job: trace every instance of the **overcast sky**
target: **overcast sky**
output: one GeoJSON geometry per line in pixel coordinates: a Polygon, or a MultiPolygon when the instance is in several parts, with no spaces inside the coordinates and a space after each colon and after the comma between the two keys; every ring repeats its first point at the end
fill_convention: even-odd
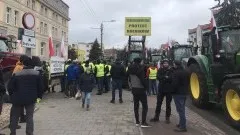
{"type": "Polygon", "coordinates": [[[162,43],[166,43],[168,40],[168,38],[176,40],[180,43],[186,43],[188,36],[188,29],[196,27],[199,24],[205,24],[210,22],[211,13],[209,8],[217,4],[214,0],[63,0],[68,4],[70,8],[70,16],[71,20],[69,23],[69,39],[70,43],[77,42],[92,42],[96,37],[100,41],[100,29],[91,29],[91,27],[99,28],[102,21],[107,21],[113,19],[117,21],[113,23],[104,23],[104,40],[105,48],[120,47],[124,46],[127,42],[128,38],[124,34],[124,25],[125,17],[132,16],[148,16],[152,17],[152,36],[147,37],[147,47],[159,47],[162,43]]]}

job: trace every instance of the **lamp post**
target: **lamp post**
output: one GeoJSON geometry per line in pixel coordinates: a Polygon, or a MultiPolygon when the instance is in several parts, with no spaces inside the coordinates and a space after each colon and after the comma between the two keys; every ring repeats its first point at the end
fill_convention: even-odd
{"type": "Polygon", "coordinates": [[[111,20],[109,21],[102,21],[101,26],[100,24],[100,28],[91,28],[94,29],[100,29],[101,37],[101,41],[100,46],[101,44],[101,49],[103,52],[103,37],[104,23],[107,22],[116,22],[116,20],[111,20]]]}

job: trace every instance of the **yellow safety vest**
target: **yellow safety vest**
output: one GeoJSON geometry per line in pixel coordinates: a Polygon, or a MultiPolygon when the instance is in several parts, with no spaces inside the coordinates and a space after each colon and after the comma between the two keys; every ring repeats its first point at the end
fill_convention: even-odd
{"type": "Polygon", "coordinates": [[[151,80],[157,79],[157,68],[153,69],[150,68],[149,79],[153,79],[151,80]]]}
{"type": "Polygon", "coordinates": [[[108,67],[109,69],[109,73],[106,75],[109,76],[112,74],[110,73],[111,69],[111,65],[106,65],[105,67],[109,66],[108,67]]]}
{"type": "Polygon", "coordinates": [[[96,77],[103,77],[104,75],[104,64],[98,64],[97,66],[96,64],[97,72],[96,77]]]}

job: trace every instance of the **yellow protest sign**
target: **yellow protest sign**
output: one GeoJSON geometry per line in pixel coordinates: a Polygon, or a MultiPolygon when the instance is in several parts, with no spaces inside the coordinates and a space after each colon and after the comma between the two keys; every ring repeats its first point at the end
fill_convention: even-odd
{"type": "Polygon", "coordinates": [[[128,36],[151,36],[151,17],[126,17],[125,20],[125,35],[128,36]]]}

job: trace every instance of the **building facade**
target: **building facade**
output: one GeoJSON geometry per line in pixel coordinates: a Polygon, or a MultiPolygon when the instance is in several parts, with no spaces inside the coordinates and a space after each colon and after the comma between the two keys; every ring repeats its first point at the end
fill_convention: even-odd
{"type": "Polygon", "coordinates": [[[92,43],[87,43],[79,42],[74,44],[71,46],[77,50],[80,50],[85,52],[84,60],[85,58],[85,60],[89,60],[89,57],[90,51],[92,47],[92,43]]]}
{"type": "MultiPolygon", "coordinates": [[[[18,40],[18,29],[23,28],[22,19],[23,15],[28,12],[33,13],[35,20],[35,25],[33,29],[35,32],[36,43],[36,47],[31,52],[33,56],[38,56],[45,60],[49,60],[49,46],[48,42],[50,34],[52,36],[55,53],[55,55],[60,55],[60,51],[61,41],[64,36],[65,45],[66,51],[68,44],[68,22],[70,21],[69,14],[69,6],[61,0],[2,0],[0,3],[0,29],[7,30],[7,35],[16,40],[18,40]]],[[[23,49],[16,48],[15,52],[25,53],[26,48],[21,48],[23,49]]]]}
{"type": "Polygon", "coordinates": [[[202,41],[202,37],[204,33],[211,31],[210,29],[211,25],[210,24],[207,24],[203,25],[199,25],[195,28],[193,29],[189,29],[188,32],[188,42],[192,45],[194,46],[192,47],[198,48],[196,54],[201,54],[202,41]]]}

